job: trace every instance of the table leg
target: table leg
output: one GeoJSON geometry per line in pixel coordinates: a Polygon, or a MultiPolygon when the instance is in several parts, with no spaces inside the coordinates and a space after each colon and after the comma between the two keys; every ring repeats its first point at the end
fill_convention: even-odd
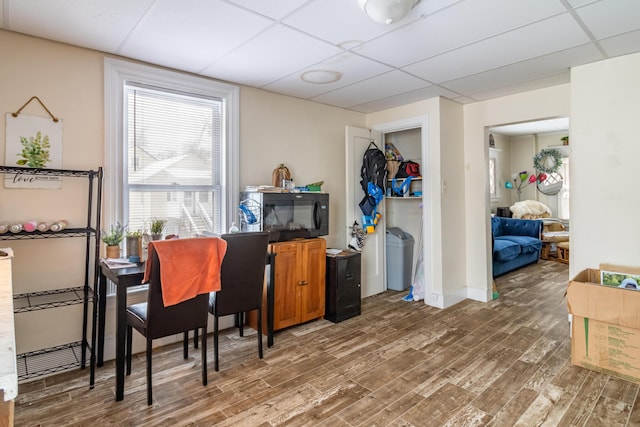
{"type": "Polygon", "coordinates": [[[127,286],[121,284],[115,288],[117,288],[116,293],[116,364],[116,401],[123,401],[124,393],[125,353],[126,327],[126,313],[127,291],[127,286]]]}
{"type": "Polygon", "coordinates": [[[105,330],[106,302],[107,279],[101,270],[98,283],[98,288],[97,292],[98,298],[98,321],[97,350],[96,348],[97,356],[97,366],[100,367],[104,365],[104,352],[105,330]]]}
{"type": "Polygon", "coordinates": [[[268,347],[272,347],[274,343],[274,296],[275,274],[275,258],[276,254],[269,254],[269,278],[267,286],[267,334],[268,338],[267,341],[268,347]]]}

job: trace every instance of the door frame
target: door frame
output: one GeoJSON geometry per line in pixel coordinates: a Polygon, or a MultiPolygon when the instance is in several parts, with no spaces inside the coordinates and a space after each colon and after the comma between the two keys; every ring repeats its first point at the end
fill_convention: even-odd
{"type": "MultiPolygon", "coordinates": [[[[432,211],[437,204],[432,202],[436,195],[430,193],[431,183],[431,178],[428,171],[439,170],[434,164],[437,160],[432,156],[430,151],[429,136],[428,115],[424,115],[403,119],[396,121],[375,124],[371,126],[372,129],[381,132],[383,141],[386,134],[401,131],[420,128],[421,134],[422,172],[423,199],[422,206],[422,235],[423,267],[423,276],[425,281],[424,300],[425,304],[437,307],[442,308],[443,300],[442,295],[433,292],[433,255],[434,251],[432,237],[432,223],[431,219],[436,217],[432,211]]],[[[386,288],[386,276],[385,278],[385,290],[386,288]]]]}

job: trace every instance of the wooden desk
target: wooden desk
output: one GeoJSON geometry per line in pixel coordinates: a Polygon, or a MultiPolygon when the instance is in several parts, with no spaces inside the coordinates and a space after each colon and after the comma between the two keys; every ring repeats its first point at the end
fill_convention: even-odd
{"type": "MultiPolygon", "coordinates": [[[[98,305],[97,345],[91,347],[96,349],[96,365],[100,367],[104,365],[104,351],[107,279],[116,285],[116,394],[116,401],[123,401],[124,393],[125,355],[127,292],[129,287],[141,285],[144,274],[144,264],[131,268],[111,269],[101,262],[100,267],[100,275],[98,285],[98,305]]],[[[266,265],[270,268],[267,283],[267,319],[268,347],[273,346],[273,291],[272,286],[275,276],[275,254],[266,254],[266,265]]]]}

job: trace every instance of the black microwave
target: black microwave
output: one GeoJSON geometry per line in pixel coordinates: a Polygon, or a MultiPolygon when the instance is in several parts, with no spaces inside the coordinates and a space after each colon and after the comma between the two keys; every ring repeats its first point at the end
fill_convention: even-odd
{"type": "Polygon", "coordinates": [[[241,192],[240,215],[241,232],[269,231],[271,242],[284,241],[300,238],[310,238],[328,235],[329,227],[329,194],[325,193],[305,192],[295,193],[255,192],[241,192]]]}

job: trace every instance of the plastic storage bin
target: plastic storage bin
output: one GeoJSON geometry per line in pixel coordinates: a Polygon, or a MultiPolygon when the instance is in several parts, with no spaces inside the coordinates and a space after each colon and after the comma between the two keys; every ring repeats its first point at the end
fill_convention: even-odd
{"type": "Polygon", "coordinates": [[[387,284],[387,289],[401,291],[408,289],[411,285],[412,264],[413,256],[414,238],[408,233],[397,227],[389,227],[386,231],[386,250],[387,284]]]}

